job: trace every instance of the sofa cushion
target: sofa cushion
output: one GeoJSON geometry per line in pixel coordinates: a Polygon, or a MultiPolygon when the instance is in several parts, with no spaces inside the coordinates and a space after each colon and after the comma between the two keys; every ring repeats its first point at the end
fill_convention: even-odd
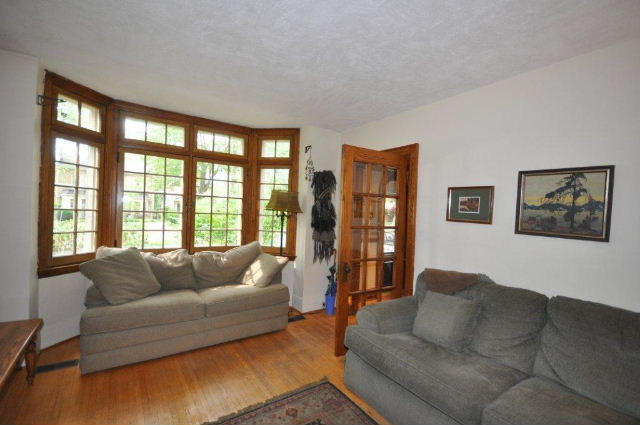
{"type": "Polygon", "coordinates": [[[563,297],[553,297],[548,304],[548,321],[542,333],[542,339],[533,374],[547,377],[560,383],[585,396],[632,416],[640,418],[640,314],[600,304],[563,297]]]}
{"type": "Polygon", "coordinates": [[[204,302],[194,290],[179,290],[163,292],[138,300],[119,305],[113,305],[88,309],[82,315],[80,329],[83,335],[117,331],[155,325],[181,322],[203,318],[205,309],[204,302]]]}
{"type": "Polygon", "coordinates": [[[252,285],[262,287],[269,285],[274,277],[283,269],[288,262],[288,258],[278,256],[278,257],[265,253],[261,253],[247,268],[240,276],[238,283],[252,285]]]}
{"type": "Polygon", "coordinates": [[[546,425],[550,424],[577,425],[611,425],[640,424],[640,420],[630,417],[603,405],[574,393],[567,388],[561,385],[543,378],[530,378],[509,389],[485,409],[482,416],[482,425],[511,425],[515,424],[528,425],[546,425]]]}
{"type": "Polygon", "coordinates": [[[484,286],[480,291],[480,312],[470,349],[482,355],[495,359],[504,364],[527,373],[531,373],[540,339],[540,333],[546,321],[546,310],[547,296],[528,290],[494,284],[484,286]]]}
{"type": "Polygon", "coordinates": [[[526,377],[524,373],[478,355],[452,352],[438,345],[423,340],[407,333],[391,334],[377,334],[361,326],[348,326],[345,343],[351,351],[377,370],[436,408],[462,424],[474,424],[479,423],[483,408],[495,399],[504,391],[526,377]]]}
{"type": "Polygon", "coordinates": [[[236,281],[241,274],[262,252],[258,242],[253,242],[247,245],[237,247],[223,253],[212,251],[204,251],[194,254],[193,259],[193,266],[199,288],[205,288],[220,285],[236,281]]]}
{"type": "Polygon", "coordinates": [[[206,317],[212,317],[269,306],[276,304],[289,302],[289,292],[287,287],[282,284],[274,284],[264,287],[259,287],[250,285],[236,284],[231,284],[202,289],[198,291],[206,306],[206,317]]]}
{"type": "Polygon", "coordinates": [[[455,351],[460,351],[468,344],[473,333],[477,312],[477,303],[472,301],[435,292],[427,291],[424,301],[420,306],[413,325],[412,333],[417,336],[427,341],[432,342],[455,351]]]}
{"type": "Polygon", "coordinates": [[[196,289],[196,279],[193,271],[192,262],[192,258],[186,249],[178,249],[163,254],[143,253],[143,258],[148,262],[153,273],[159,282],[163,290],[196,289]]]}
{"type": "Polygon", "coordinates": [[[147,263],[135,248],[131,248],[116,254],[88,261],[79,265],[80,272],[94,283],[97,288],[110,304],[116,305],[143,298],[159,291],[161,287],[147,263]]]}
{"type": "Polygon", "coordinates": [[[95,285],[91,284],[87,290],[84,303],[85,307],[90,308],[110,305],[109,303],[99,291],[95,285]]]}

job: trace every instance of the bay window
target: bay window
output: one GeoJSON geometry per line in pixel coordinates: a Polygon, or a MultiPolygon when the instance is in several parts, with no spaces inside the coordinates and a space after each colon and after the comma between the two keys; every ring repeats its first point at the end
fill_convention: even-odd
{"type": "MultiPolygon", "coordinates": [[[[98,246],[105,245],[137,248],[146,251],[163,252],[184,247],[191,252],[203,250],[221,250],[258,240],[267,252],[278,253],[280,245],[280,220],[264,208],[273,190],[297,190],[298,129],[254,129],[171,112],[115,100],[47,71],[45,82],[45,97],[54,100],[43,107],[43,125],[40,220],[39,275],[44,276],[76,271],[78,264],[92,258],[98,246]]],[[[295,256],[295,215],[285,222],[283,245],[287,256],[295,256]]]]}

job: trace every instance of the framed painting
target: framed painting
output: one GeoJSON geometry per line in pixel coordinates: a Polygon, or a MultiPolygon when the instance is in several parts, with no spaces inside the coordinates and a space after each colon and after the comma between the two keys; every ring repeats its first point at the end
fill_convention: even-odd
{"type": "Polygon", "coordinates": [[[526,171],[519,171],[515,233],[522,234],[609,242],[609,236],[614,176],[614,166],[602,166],[526,171]]]}
{"type": "Polygon", "coordinates": [[[448,187],[448,198],[446,219],[449,221],[488,224],[492,224],[494,186],[473,186],[469,187],[448,187]]]}

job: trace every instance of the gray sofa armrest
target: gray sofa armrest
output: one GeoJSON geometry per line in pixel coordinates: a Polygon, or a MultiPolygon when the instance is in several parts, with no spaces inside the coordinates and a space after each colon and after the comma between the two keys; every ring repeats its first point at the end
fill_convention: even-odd
{"type": "Polygon", "coordinates": [[[367,306],[357,312],[356,317],[359,325],[374,332],[381,334],[387,334],[411,331],[418,307],[416,298],[412,296],[408,296],[367,306]]]}

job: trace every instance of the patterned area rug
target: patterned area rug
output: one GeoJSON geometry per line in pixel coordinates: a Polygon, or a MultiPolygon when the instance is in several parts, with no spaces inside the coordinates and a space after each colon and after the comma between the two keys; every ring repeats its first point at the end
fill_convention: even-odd
{"type": "Polygon", "coordinates": [[[298,389],[255,406],[251,406],[229,416],[221,418],[215,422],[207,422],[202,425],[341,425],[379,425],[374,420],[329,381],[325,380],[298,389]]]}

